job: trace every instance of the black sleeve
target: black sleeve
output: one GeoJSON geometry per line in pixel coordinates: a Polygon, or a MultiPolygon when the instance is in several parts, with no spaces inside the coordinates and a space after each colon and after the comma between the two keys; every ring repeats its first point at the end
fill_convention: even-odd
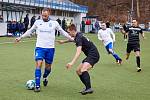
{"type": "Polygon", "coordinates": [[[82,46],[82,38],[81,37],[77,39],[76,42],[76,46],[79,47],[77,46],[82,46]]]}
{"type": "Polygon", "coordinates": [[[141,35],[143,32],[142,28],[140,31],[141,35]]]}
{"type": "Polygon", "coordinates": [[[126,27],[124,30],[126,33],[129,32],[129,27],[126,27]]]}
{"type": "Polygon", "coordinates": [[[127,28],[125,24],[123,26],[124,31],[125,30],[127,29],[127,28]]]}

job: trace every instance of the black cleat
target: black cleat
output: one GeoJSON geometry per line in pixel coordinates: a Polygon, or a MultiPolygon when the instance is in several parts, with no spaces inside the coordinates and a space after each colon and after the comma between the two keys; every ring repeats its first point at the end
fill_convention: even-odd
{"type": "Polygon", "coordinates": [[[127,56],[126,54],[126,60],[130,59],[129,58],[128,54],[127,56]]]}
{"type": "Polygon", "coordinates": [[[122,59],[118,59],[120,60],[116,60],[116,63],[119,65],[123,64],[122,63],[122,59]]]}
{"type": "Polygon", "coordinates": [[[34,92],[40,92],[41,91],[40,86],[37,86],[34,88],[34,92]]]}
{"type": "Polygon", "coordinates": [[[81,93],[87,89],[83,88],[84,89],[78,92],[79,93],[81,93]]]}
{"type": "Polygon", "coordinates": [[[46,86],[47,86],[48,82],[49,81],[45,78],[43,78],[43,85],[46,86]]]}
{"type": "Polygon", "coordinates": [[[91,88],[87,89],[86,89],[80,92],[82,95],[91,94],[94,92],[91,88]]]}
{"type": "Polygon", "coordinates": [[[137,70],[137,72],[140,72],[141,70],[142,69],[138,67],[137,70]]]}

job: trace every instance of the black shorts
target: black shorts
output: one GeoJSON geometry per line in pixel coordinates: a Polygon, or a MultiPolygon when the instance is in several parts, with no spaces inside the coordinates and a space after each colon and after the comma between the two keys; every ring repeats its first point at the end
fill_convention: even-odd
{"type": "Polygon", "coordinates": [[[127,53],[129,53],[133,50],[135,51],[133,52],[140,51],[140,44],[138,43],[132,44],[128,43],[127,46],[127,53]]]}
{"type": "Polygon", "coordinates": [[[96,54],[91,55],[93,54],[89,54],[82,62],[82,63],[87,62],[93,67],[99,60],[100,56],[99,53],[94,53],[96,54]]]}

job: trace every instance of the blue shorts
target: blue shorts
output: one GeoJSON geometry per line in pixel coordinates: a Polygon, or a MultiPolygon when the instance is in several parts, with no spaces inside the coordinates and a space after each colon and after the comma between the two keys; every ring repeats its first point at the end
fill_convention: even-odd
{"type": "Polygon", "coordinates": [[[109,49],[113,49],[113,43],[111,42],[105,47],[108,53],[110,54],[109,49]]]}
{"type": "Polygon", "coordinates": [[[55,50],[55,48],[44,48],[36,47],[35,52],[35,59],[36,61],[41,60],[43,61],[44,59],[46,63],[51,64],[52,64],[54,56],[55,50]]]}

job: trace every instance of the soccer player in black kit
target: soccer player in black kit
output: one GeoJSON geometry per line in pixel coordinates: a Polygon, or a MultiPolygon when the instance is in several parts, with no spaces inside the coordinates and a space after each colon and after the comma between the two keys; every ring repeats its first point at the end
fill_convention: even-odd
{"type": "Polygon", "coordinates": [[[125,29],[123,33],[128,35],[128,39],[127,48],[126,53],[127,51],[126,56],[126,60],[128,60],[130,55],[131,51],[134,50],[136,57],[137,68],[137,72],[140,72],[141,71],[140,62],[140,43],[139,34],[141,34],[144,39],[144,34],[142,30],[138,25],[138,24],[137,20],[133,20],[132,22],[132,26],[126,29],[126,31],[125,29]]]}
{"type": "MultiPolygon", "coordinates": [[[[71,68],[75,63],[79,57],[82,51],[83,51],[86,56],[86,57],[78,67],[76,71],[76,72],[78,75],[80,79],[85,86],[85,87],[86,88],[79,92],[83,95],[84,95],[88,94],[93,93],[93,89],[91,87],[90,76],[88,72],[99,60],[100,56],[98,51],[95,45],[90,41],[89,40],[88,38],[84,37],[82,33],[78,33],[76,29],[76,26],[73,24],[69,26],[67,30],[70,36],[74,38],[74,42],[75,42],[77,49],[76,47],[76,52],[74,57],[71,62],[70,62],[66,65],[67,69],[71,68]]],[[[68,40],[59,40],[61,41],[57,41],[61,44],[69,42],[68,40]]]]}

